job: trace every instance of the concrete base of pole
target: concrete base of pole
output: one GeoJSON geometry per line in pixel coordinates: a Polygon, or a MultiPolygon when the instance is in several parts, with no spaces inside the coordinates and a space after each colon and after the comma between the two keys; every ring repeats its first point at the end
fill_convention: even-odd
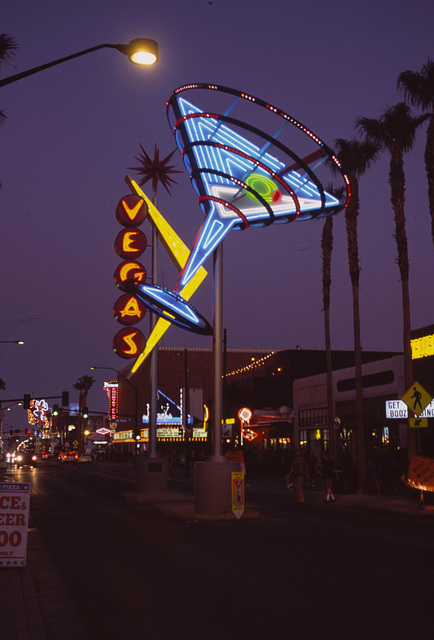
{"type": "Polygon", "coordinates": [[[221,457],[216,461],[196,462],[194,468],[194,507],[195,513],[202,514],[215,514],[230,513],[232,510],[232,496],[231,473],[240,471],[240,464],[221,457]]]}
{"type": "Polygon", "coordinates": [[[140,493],[163,493],[168,491],[168,457],[152,457],[138,456],[136,459],[136,491],[140,493]]]}

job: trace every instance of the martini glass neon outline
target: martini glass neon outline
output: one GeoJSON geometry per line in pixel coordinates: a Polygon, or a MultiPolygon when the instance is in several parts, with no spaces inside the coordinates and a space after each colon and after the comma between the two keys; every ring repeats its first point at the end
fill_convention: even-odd
{"type": "Polygon", "coordinates": [[[251,225],[265,226],[278,222],[290,222],[295,220],[332,215],[347,207],[350,197],[349,180],[334,153],[324,142],[298,121],[282,111],[260,99],[224,86],[203,84],[181,86],[170,95],[166,106],[167,116],[193,185],[198,193],[200,206],[205,210],[206,216],[174,291],[150,285],[134,285],[134,294],[159,315],[179,326],[200,333],[208,334],[210,328],[205,319],[206,330],[197,323],[198,312],[176,292],[188,284],[200,267],[232,228],[244,229],[251,225]],[[240,98],[251,101],[284,119],[284,124],[273,137],[254,126],[228,115],[240,98]],[[236,99],[224,115],[202,111],[190,103],[179,97],[181,93],[194,89],[209,89],[235,95],[236,99]],[[315,168],[328,158],[337,166],[343,178],[347,193],[345,205],[327,193],[310,165],[315,162],[315,168]],[[277,139],[287,124],[292,124],[309,137],[319,148],[303,159],[277,139]],[[247,182],[255,171],[264,177],[268,176],[289,194],[283,197],[280,191],[276,201],[269,201],[247,182]],[[261,149],[230,129],[227,125],[233,125],[264,140],[265,144],[261,149]],[[227,166],[237,165],[232,156],[244,163],[243,180],[228,171],[227,166]],[[272,145],[292,161],[290,165],[283,163],[267,152],[272,145]],[[243,210],[234,204],[247,195],[258,202],[259,208],[248,201],[243,210]],[[219,155],[226,154],[226,162],[218,163],[219,155]],[[170,116],[170,107],[176,116],[173,125],[170,116]],[[207,128],[209,133],[205,140],[203,131],[207,128]],[[237,142],[245,151],[233,145],[237,142]],[[297,172],[301,167],[303,174],[297,172]]]}
{"type": "MultiPolygon", "coordinates": [[[[191,179],[207,217],[195,241],[188,264],[184,268],[176,288],[182,287],[194,274],[196,270],[208,257],[231,228],[245,229],[250,225],[266,226],[275,222],[290,222],[303,215],[303,219],[333,214],[345,208],[349,201],[349,181],[334,153],[322,140],[294,118],[260,99],[220,85],[197,84],[180,87],[171,94],[166,105],[167,116],[191,179]],[[194,89],[209,89],[235,95],[237,99],[243,98],[269,110],[286,121],[274,137],[251,125],[228,115],[234,105],[223,115],[202,111],[179,96],[182,92],[194,89]],[[281,187],[283,182],[293,204],[294,211],[277,211],[256,191],[231,173],[217,169],[213,149],[219,149],[245,159],[252,164],[251,174],[259,168],[265,173],[272,176],[281,187]],[[344,205],[327,193],[309,164],[319,159],[323,161],[328,157],[338,168],[346,185],[347,199],[344,205]],[[276,138],[287,124],[292,124],[309,137],[319,147],[314,153],[303,159],[276,138]],[[219,198],[213,193],[220,178],[220,184],[235,184],[231,195],[237,197],[241,190],[254,196],[265,212],[248,217],[227,198],[219,198]],[[266,142],[262,150],[247,141],[246,148],[249,153],[210,138],[223,137],[229,130],[226,124],[232,125],[254,134],[266,142]],[[280,164],[278,172],[273,170],[272,163],[276,168],[280,163],[266,151],[272,144],[292,160],[291,166],[280,164]],[[311,202],[303,207],[297,194],[301,189],[306,195],[317,200],[319,193],[320,206],[313,207],[311,202]],[[202,138],[196,139],[201,134],[193,130],[195,120],[202,129],[202,138]],[[223,205],[232,211],[234,216],[224,218],[223,205]],[[294,172],[298,168],[302,168],[307,180],[294,172]],[[201,146],[207,150],[208,158],[199,155],[201,146]],[[204,118],[209,122],[206,140],[204,118]],[[171,108],[175,117],[171,120],[171,108]],[[315,197],[312,187],[316,189],[315,197]]],[[[241,136],[234,134],[234,138],[242,143],[241,136]]]]}

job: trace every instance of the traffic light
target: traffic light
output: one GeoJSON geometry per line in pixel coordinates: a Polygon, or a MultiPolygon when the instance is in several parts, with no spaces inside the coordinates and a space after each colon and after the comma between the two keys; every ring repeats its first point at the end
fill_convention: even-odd
{"type": "Polygon", "coordinates": [[[58,416],[59,412],[58,404],[53,404],[53,408],[52,413],[53,416],[58,416]]]}
{"type": "Polygon", "coordinates": [[[31,398],[30,394],[24,394],[23,399],[23,406],[24,410],[30,409],[30,404],[31,398]]]}
{"type": "Polygon", "coordinates": [[[69,392],[67,391],[63,391],[62,394],[62,407],[68,407],[69,405],[69,392]]]}
{"type": "Polygon", "coordinates": [[[83,418],[88,418],[89,412],[87,407],[84,407],[83,410],[83,418]]]}

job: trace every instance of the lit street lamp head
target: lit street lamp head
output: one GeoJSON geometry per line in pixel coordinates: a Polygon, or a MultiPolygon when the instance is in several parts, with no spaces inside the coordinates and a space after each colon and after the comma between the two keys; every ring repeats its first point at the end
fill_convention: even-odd
{"type": "Polygon", "coordinates": [[[130,61],[139,65],[152,65],[158,61],[158,43],[154,40],[143,38],[133,39],[128,45],[117,45],[116,48],[129,57],[130,61]]]}

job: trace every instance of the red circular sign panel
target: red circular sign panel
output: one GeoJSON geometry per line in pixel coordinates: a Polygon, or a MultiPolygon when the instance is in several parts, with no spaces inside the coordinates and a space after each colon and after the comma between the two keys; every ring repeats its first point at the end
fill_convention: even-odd
{"type": "Polygon", "coordinates": [[[145,250],[147,246],[147,239],[145,234],[139,230],[135,229],[127,229],[120,231],[115,240],[114,247],[118,255],[125,260],[138,258],[145,250]]]}
{"type": "Polygon", "coordinates": [[[113,308],[113,313],[116,320],[121,324],[128,326],[135,324],[144,318],[147,309],[145,305],[135,297],[130,294],[123,294],[116,302],[113,308]]]}
{"type": "Polygon", "coordinates": [[[114,281],[117,287],[121,287],[127,283],[146,283],[147,272],[144,266],[140,262],[134,261],[123,261],[117,268],[114,274],[114,281]]]}
{"type": "Polygon", "coordinates": [[[119,223],[125,227],[138,227],[146,218],[148,211],[148,206],[145,200],[141,196],[130,194],[121,199],[118,204],[116,210],[116,217],[119,223]]]}
{"type": "Polygon", "coordinates": [[[143,333],[135,327],[125,327],[116,334],[113,339],[113,349],[117,355],[125,359],[135,358],[143,351],[146,345],[146,339],[143,333]]]}

